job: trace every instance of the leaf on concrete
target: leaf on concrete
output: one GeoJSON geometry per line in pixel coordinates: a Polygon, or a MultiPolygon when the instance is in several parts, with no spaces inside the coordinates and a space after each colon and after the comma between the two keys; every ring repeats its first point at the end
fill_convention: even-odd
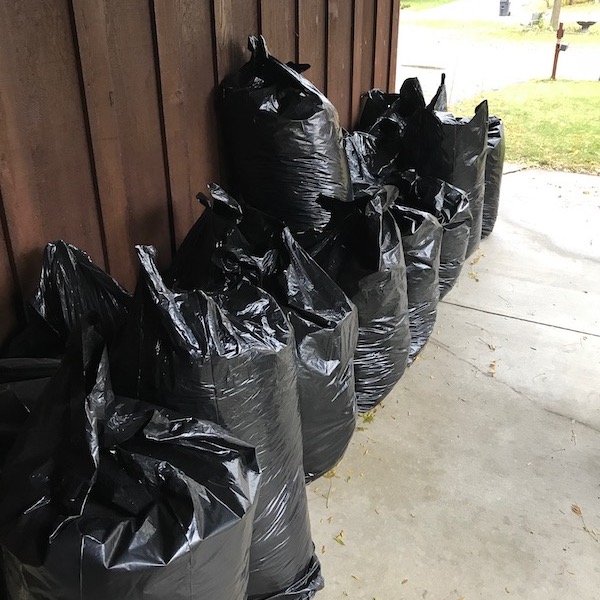
{"type": "Polygon", "coordinates": [[[341,530],[339,534],[333,538],[339,544],[343,546],[345,545],[345,543],[343,539],[344,535],[344,530],[341,530]]]}
{"type": "Polygon", "coordinates": [[[575,503],[573,503],[571,507],[572,512],[577,515],[581,517],[583,516],[582,513],[581,508],[575,503]]]}

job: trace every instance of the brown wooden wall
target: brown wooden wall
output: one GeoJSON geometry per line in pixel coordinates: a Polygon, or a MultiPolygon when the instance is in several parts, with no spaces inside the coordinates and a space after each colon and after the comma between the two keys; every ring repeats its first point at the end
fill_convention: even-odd
{"type": "Polygon", "coordinates": [[[271,53],[282,60],[311,63],[312,68],[306,73],[330,98],[338,109],[343,126],[350,127],[358,116],[361,93],[372,87],[394,89],[400,0],[12,0],[0,3],[0,267],[0,341],[13,327],[23,297],[28,298],[36,286],[44,244],[62,238],[86,250],[96,262],[131,290],[137,272],[132,246],[141,243],[156,245],[162,265],[168,263],[172,251],[200,213],[193,197],[211,181],[220,181],[219,135],[214,110],[215,85],[247,60],[247,35],[259,32],[265,36],[271,53]]]}

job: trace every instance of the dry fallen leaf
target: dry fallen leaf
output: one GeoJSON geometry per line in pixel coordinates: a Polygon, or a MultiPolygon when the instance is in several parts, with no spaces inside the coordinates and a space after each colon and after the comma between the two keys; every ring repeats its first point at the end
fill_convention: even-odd
{"type": "Polygon", "coordinates": [[[406,578],[402,580],[401,584],[406,584],[408,581],[408,579],[406,578]]]}
{"type": "Polygon", "coordinates": [[[490,372],[489,372],[491,377],[495,377],[496,367],[496,361],[494,360],[495,361],[491,361],[489,365],[490,372]]]}
{"type": "Polygon", "coordinates": [[[581,517],[582,517],[582,512],[580,507],[575,503],[573,503],[571,507],[572,512],[577,515],[581,517]]]}
{"type": "Polygon", "coordinates": [[[331,470],[324,474],[323,477],[327,479],[338,478],[340,478],[339,477],[336,472],[335,469],[331,469],[331,470]]]}
{"type": "Polygon", "coordinates": [[[327,520],[330,525],[333,522],[334,518],[333,516],[329,516],[327,520]]]}
{"type": "Polygon", "coordinates": [[[321,553],[324,554],[326,552],[326,548],[325,544],[323,544],[321,549],[321,553]]]}
{"type": "Polygon", "coordinates": [[[473,279],[477,282],[479,282],[478,274],[474,271],[469,271],[468,276],[472,279],[473,279]]]}
{"type": "Polygon", "coordinates": [[[355,575],[351,575],[352,578],[358,581],[359,580],[361,579],[359,577],[355,575]]]}
{"type": "Polygon", "coordinates": [[[341,545],[345,545],[345,543],[343,539],[344,535],[344,530],[341,530],[339,534],[338,535],[334,537],[334,539],[337,543],[341,545]]]}
{"type": "Polygon", "coordinates": [[[375,417],[375,411],[370,411],[362,415],[363,422],[366,423],[372,423],[375,417]]]}

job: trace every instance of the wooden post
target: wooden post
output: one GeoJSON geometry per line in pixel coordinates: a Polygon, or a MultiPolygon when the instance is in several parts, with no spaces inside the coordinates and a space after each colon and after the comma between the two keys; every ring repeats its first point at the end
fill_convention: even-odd
{"type": "Polygon", "coordinates": [[[560,13],[562,2],[562,0],[554,0],[553,5],[551,17],[551,25],[554,31],[557,31],[559,26],[560,13]]]}
{"type": "Polygon", "coordinates": [[[555,81],[556,75],[557,65],[560,52],[561,42],[564,32],[563,24],[562,21],[559,25],[557,33],[557,40],[555,48],[555,52],[552,72],[551,79],[555,81]]]}

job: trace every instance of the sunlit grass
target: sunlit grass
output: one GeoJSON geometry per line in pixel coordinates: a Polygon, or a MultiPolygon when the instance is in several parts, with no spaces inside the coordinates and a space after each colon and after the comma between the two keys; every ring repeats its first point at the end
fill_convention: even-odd
{"type": "Polygon", "coordinates": [[[488,98],[491,113],[504,119],[507,139],[506,161],[551,169],[600,174],[600,82],[538,80],[509,86],[501,90],[488,92],[469,100],[462,101],[451,107],[452,112],[458,115],[472,114],[474,106],[483,98],[488,98]]]}

